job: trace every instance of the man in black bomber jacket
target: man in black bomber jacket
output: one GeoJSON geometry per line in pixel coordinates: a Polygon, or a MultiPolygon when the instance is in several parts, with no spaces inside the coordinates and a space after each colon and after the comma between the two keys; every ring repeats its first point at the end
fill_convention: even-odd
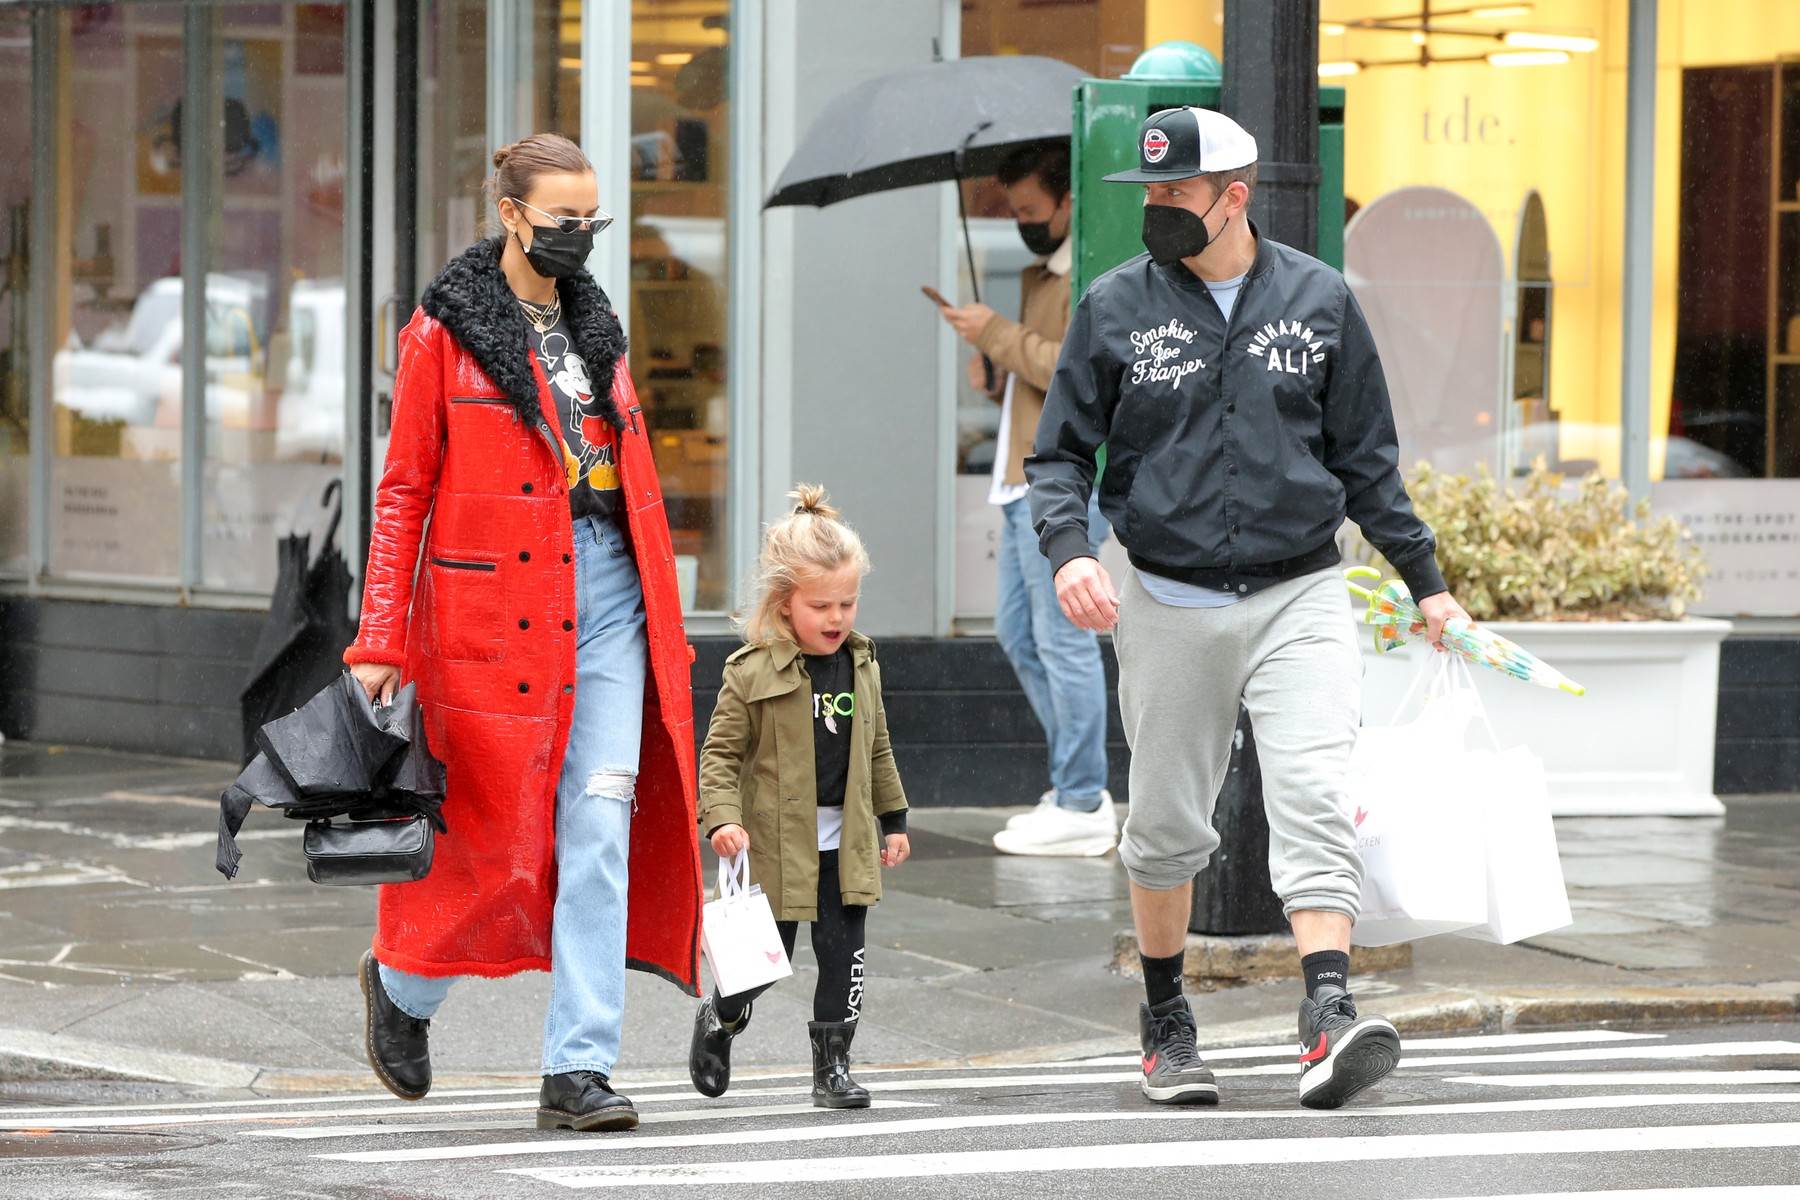
{"type": "Polygon", "coordinates": [[[1128,871],[1148,997],[1140,1012],[1145,1096],[1162,1103],[1217,1103],[1218,1085],[1196,1051],[1196,1030],[1180,986],[1193,879],[1218,845],[1211,812],[1227,771],[1240,697],[1256,729],[1270,831],[1271,877],[1297,938],[1308,992],[1300,1010],[1301,1104],[1333,1109],[1390,1072],[1400,1057],[1399,1035],[1385,1019],[1359,1016],[1348,989],[1348,943],[1362,893],[1354,820],[1343,801],[1360,712],[1361,666],[1334,537],[1347,515],[1396,568],[1424,609],[1435,644],[1447,619],[1467,617],[1449,594],[1436,564],[1433,533],[1414,513],[1399,472],[1396,432],[1378,354],[1368,327],[1342,275],[1314,258],[1261,236],[1245,213],[1257,177],[1255,139],[1227,116],[1185,107],[1156,113],[1139,130],[1140,168],[1107,179],[1145,186],[1144,240],[1149,252],[1100,277],[1080,299],[1064,342],[1026,471],[1034,523],[1068,618],[1087,629],[1116,629],[1121,711],[1133,754],[1129,813],[1119,851],[1128,871]],[[1100,445],[1108,447],[1100,503],[1133,564],[1121,595],[1086,543],[1086,511],[1100,445]]]}

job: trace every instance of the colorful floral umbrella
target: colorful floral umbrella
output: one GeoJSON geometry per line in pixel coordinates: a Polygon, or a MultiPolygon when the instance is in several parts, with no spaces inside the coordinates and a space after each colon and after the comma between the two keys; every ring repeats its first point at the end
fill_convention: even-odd
{"type": "MultiPolygon", "coordinates": [[[[1557,689],[1580,697],[1586,689],[1509,639],[1454,617],[1445,623],[1442,640],[1445,647],[1468,661],[1539,686],[1557,689]]],[[[1426,633],[1429,624],[1404,583],[1397,579],[1388,580],[1371,589],[1354,582],[1359,578],[1380,580],[1380,573],[1371,567],[1359,566],[1345,570],[1346,581],[1351,592],[1369,603],[1363,622],[1374,627],[1374,645],[1382,654],[1426,633]]]]}

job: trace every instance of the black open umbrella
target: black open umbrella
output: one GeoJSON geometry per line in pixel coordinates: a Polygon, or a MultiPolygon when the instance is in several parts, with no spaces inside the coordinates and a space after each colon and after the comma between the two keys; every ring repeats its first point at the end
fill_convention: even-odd
{"type": "MultiPolygon", "coordinates": [[[[780,177],[765,207],[800,205],[821,207],[854,197],[930,183],[956,181],[994,173],[1009,152],[1028,143],[1071,137],[1073,90],[1084,74],[1066,62],[1038,56],[985,56],[933,62],[867,80],[835,100],[813,124],[780,177]]],[[[977,301],[980,297],[961,186],[957,188],[972,284],[977,301]]]]}

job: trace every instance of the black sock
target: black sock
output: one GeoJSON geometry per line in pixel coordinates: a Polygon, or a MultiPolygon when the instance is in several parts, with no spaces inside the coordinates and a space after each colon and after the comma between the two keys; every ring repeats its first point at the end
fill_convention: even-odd
{"type": "Polygon", "coordinates": [[[1178,997],[1182,994],[1185,952],[1168,957],[1156,958],[1140,954],[1148,1003],[1152,1008],[1178,997]]]}
{"type": "Polygon", "coordinates": [[[1313,952],[1303,957],[1301,962],[1308,999],[1315,998],[1321,986],[1334,986],[1348,992],[1349,955],[1345,952],[1330,950],[1313,952]]]}

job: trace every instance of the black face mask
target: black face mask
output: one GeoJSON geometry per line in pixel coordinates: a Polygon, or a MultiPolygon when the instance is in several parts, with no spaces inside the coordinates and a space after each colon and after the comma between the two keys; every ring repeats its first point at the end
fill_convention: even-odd
{"type": "Polygon", "coordinates": [[[1144,207],[1142,240],[1155,262],[1164,267],[1203,253],[1213,240],[1203,219],[1223,197],[1221,193],[1203,214],[1195,214],[1191,210],[1173,205],[1149,204],[1144,207]]]}
{"type": "Polygon", "coordinates": [[[1048,257],[1058,249],[1066,238],[1066,234],[1060,237],[1052,233],[1050,222],[1018,222],[1018,231],[1022,241],[1030,252],[1040,257],[1048,257]]]}
{"type": "Polygon", "coordinates": [[[527,248],[515,229],[514,236],[519,242],[531,267],[541,276],[549,278],[566,278],[582,272],[593,247],[595,231],[565,232],[552,226],[541,226],[533,224],[534,240],[527,248]]]}

